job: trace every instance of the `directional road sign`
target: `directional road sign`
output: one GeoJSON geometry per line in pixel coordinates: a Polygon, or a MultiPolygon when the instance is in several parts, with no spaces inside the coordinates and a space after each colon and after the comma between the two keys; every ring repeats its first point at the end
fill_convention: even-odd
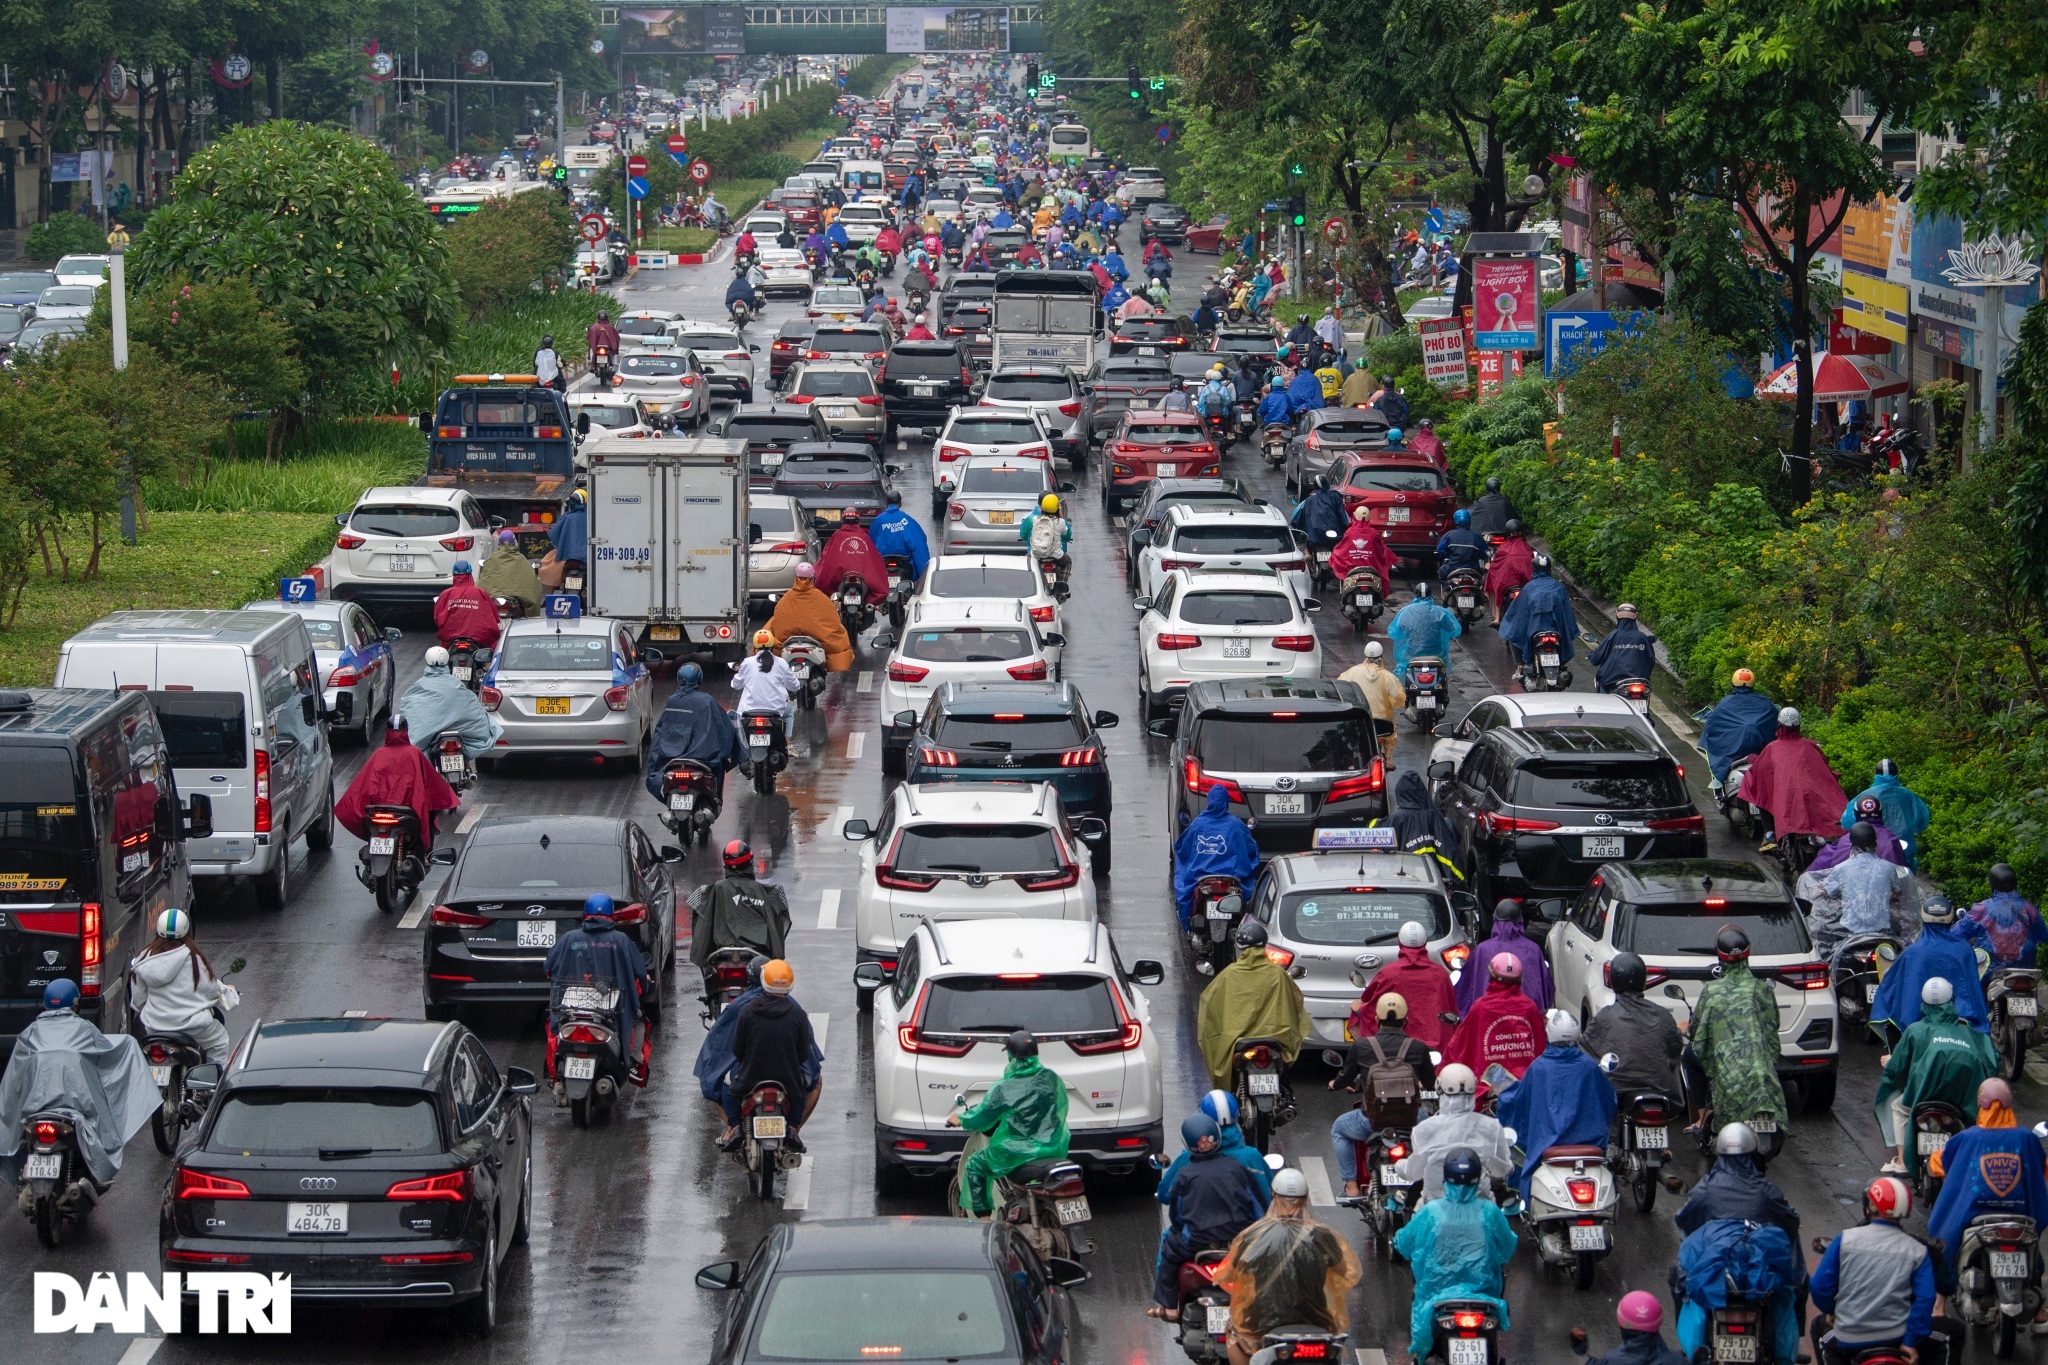
{"type": "Polygon", "coordinates": [[[1157,130],[1157,139],[1163,143],[1169,142],[1173,134],[1169,125],[1160,125],[1157,130]]]}
{"type": "Polygon", "coordinates": [[[1550,313],[1546,318],[1548,344],[1545,351],[1545,373],[1550,376],[1562,368],[1569,370],[1579,356],[1589,357],[1601,353],[1607,347],[1609,334],[1617,330],[1628,331],[1636,324],[1639,315],[1635,312],[1619,314],[1610,311],[1566,310],[1550,313]]]}
{"type": "Polygon", "coordinates": [[[638,200],[646,198],[650,192],[649,181],[643,176],[633,176],[626,179],[627,191],[631,199],[638,200]]]}
{"type": "Polygon", "coordinates": [[[1424,216],[1424,226],[1426,231],[1434,235],[1442,234],[1445,229],[1446,220],[1442,210],[1438,208],[1430,208],[1424,216]]]}

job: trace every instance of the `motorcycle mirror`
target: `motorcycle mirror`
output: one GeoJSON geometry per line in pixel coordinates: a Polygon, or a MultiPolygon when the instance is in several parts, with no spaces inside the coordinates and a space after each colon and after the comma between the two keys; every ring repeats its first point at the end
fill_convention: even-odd
{"type": "Polygon", "coordinates": [[[1599,1065],[1603,1072],[1610,1074],[1617,1070],[1622,1061],[1617,1053],[1609,1052],[1600,1058],[1599,1065]]]}
{"type": "Polygon", "coordinates": [[[1235,916],[1241,913],[1243,909],[1243,901],[1240,895],[1233,894],[1224,897],[1219,904],[1219,908],[1223,909],[1228,915],[1235,916]]]}
{"type": "Polygon", "coordinates": [[[1278,1153],[1267,1153],[1263,1159],[1269,1171],[1277,1172],[1285,1168],[1285,1157],[1278,1153]]]}
{"type": "Polygon", "coordinates": [[[1432,1066],[1437,1066],[1442,1064],[1442,1053],[1438,1050],[1432,1049],[1429,1054],[1432,1066]]]}
{"type": "Polygon", "coordinates": [[[236,957],[230,964],[225,975],[232,975],[238,973],[246,967],[246,958],[240,957],[236,957]]]}
{"type": "Polygon", "coordinates": [[[1512,1146],[1518,1138],[1519,1134],[1513,1127],[1503,1127],[1502,1132],[1503,1138],[1512,1146]]]}
{"type": "Polygon", "coordinates": [[[451,846],[434,850],[430,857],[430,863],[440,865],[454,865],[457,860],[457,850],[451,846]]]}
{"type": "Polygon", "coordinates": [[[1875,951],[1875,955],[1881,960],[1888,962],[1895,961],[1899,955],[1897,946],[1890,943],[1884,943],[1879,945],[1875,951]]]}

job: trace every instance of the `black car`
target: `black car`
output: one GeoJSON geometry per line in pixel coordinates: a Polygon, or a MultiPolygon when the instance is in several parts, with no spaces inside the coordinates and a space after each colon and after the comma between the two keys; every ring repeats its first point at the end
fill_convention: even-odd
{"type": "Polygon", "coordinates": [[[1166,356],[1193,348],[1196,339],[1194,326],[1190,318],[1173,314],[1154,313],[1128,318],[1117,324],[1109,339],[1112,355],[1166,356]]]}
{"type": "Polygon", "coordinates": [[[1039,1258],[1021,1231],[1005,1222],[937,1217],[894,1217],[786,1223],[768,1233],[745,1264],[733,1259],[706,1266],[695,1275],[698,1287],[729,1293],[710,1359],[713,1365],[751,1365],[755,1362],[888,1360],[985,1362],[989,1365],[1069,1365],[1077,1356],[1064,1289],[1086,1282],[1089,1274],[1077,1261],[1039,1258]]]}
{"type": "MultiPolygon", "coordinates": [[[[160,1252],[165,1272],[221,1269],[292,1276],[292,1298],[453,1305],[457,1321],[474,1335],[490,1335],[498,1320],[498,1270],[514,1245],[528,1240],[532,1215],[531,1101],[538,1079],[522,1067],[498,1068],[478,1039],[460,1024],[368,1018],[316,1018],[263,1022],[244,1038],[225,1067],[195,1067],[186,1085],[211,1100],[197,1136],[187,1137],[170,1173],[160,1210],[160,1252]]],[[[196,1300],[186,1298],[186,1322],[196,1321],[196,1300]]]]}
{"type": "Polygon", "coordinates": [[[788,370],[798,361],[802,359],[819,324],[818,320],[799,314],[782,323],[769,349],[769,382],[771,387],[779,389],[788,370]]]}
{"type": "Polygon", "coordinates": [[[958,339],[934,341],[897,341],[876,376],[887,416],[887,436],[892,440],[903,426],[935,431],[944,425],[951,408],[973,404],[973,378],[968,355],[958,339]]]}
{"type": "Polygon", "coordinates": [[[550,999],[544,959],[557,938],[578,926],[586,898],[598,892],[613,897],[616,926],[637,942],[658,985],[648,991],[645,1007],[650,1018],[659,1017],[659,985],[674,963],[676,895],[665,863],[681,860],[680,850],[655,848],[635,822],[621,818],[550,816],[542,817],[494,817],[479,823],[461,850],[438,851],[435,861],[453,861],[456,867],[430,915],[423,944],[425,1011],[430,1019],[453,1019],[460,1005],[509,1003],[543,1005],[550,999]]]}
{"type": "Polygon", "coordinates": [[[815,404],[782,403],[746,405],[712,420],[707,434],[748,442],[750,491],[763,492],[773,488],[777,472],[790,447],[795,443],[832,440],[822,412],[815,404]]]}
{"type": "Polygon", "coordinates": [[[985,236],[983,245],[987,258],[991,264],[999,268],[1014,264],[1021,249],[1029,239],[1029,233],[1022,227],[991,228],[985,236]]]}
{"type": "Polygon", "coordinates": [[[944,339],[962,346],[970,358],[971,368],[986,370],[992,365],[992,303],[985,299],[970,299],[947,305],[944,312],[941,334],[944,339]]]}
{"type": "Polygon", "coordinates": [[[1154,721],[1148,732],[1173,740],[1170,769],[1178,778],[1168,786],[1168,830],[1172,837],[1205,808],[1211,787],[1222,786],[1231,798],[1231,812],[1250,822],[1261,853],[1297,852],[1310,848],[1316,827],[1363,825],[1384,817],[1387,810],[1385,770],[1368,702],[1357,685],[1332,678],[1306,682],[1270,680],[1198,681],[1189,686],[1177,717],[1154,721]]]}
{"type": "Polygon", "coordinates": [[[1254,367],[1262,376],[1271,368],[1277,356],[1279,341],[1271,330],[1263,327],[1224,327],[1217,331],[1211,349],[1229,359],[1225,369],[1236,370],[1243,356],[1249,355],[1254,358],[1254,367]]]}
{"type": "Polygon", "coordinates": [[[1637,728],[1586,726],[1539,729],[1496,728],[1481,732],[1463,760],[1430,765],[1438,805],[1459,832],[1462,862],[1484,907],[1510,895],[1536,902],[1549,898],[1574,898],[1604,864],[1706,856],[1705,825],[1674,759],[1637,728]]]}
{"type": "Polygon", "coordinates": [[[873,368],[881,364],[889,348],[890,340],[887,329],[880,323],[828,323],[817,326],[801,358],[808,360],[842,360],[865,361],[873,368]]]}
{"type": "Polygon", "coordinates": [[[1084,380],[1089,438],[1098,442],[1116,427],[1126,411],[1134,407],[1153,407],[1175,384],[1166,356],[1125,355],[1096,361],[1084,380]]]}
{"type": "MultiPolygon", "coordinates": [[[[1114,727],[1120,718],[1108,711],[1089,712],[1079,690],[1070,682],[987,684],[947,683],[936,689],[907,745],[905,781],[913,784],[976,781],[1049,782],[1057,789],[1070,819],[1097,816],[1107,828],[1113,824],[1113,802],[1106,751],[1096,731],[1114,727]]],[[[1108,875],[1112,840],[1108,832],[1090,845],[1095,875],[1108,875]]]]}
{"type": "Polygon", "coordinates": [[[1184,209],[1168,202],[1156,201],[1146,205],[1139,223],[1140,242],[1156,240],[1172,245],[1185,244],[1189,218],[1184,209]]]}
{"type": "Polygon", "coordinates": [[[856,508],[862,521],[870,521],[883,509],[896,466],[884,464],[873,448],[859,441],[800,442],[786,454],[772,491],[796,497],[825,532],[838,523],[847,507],[856,508]]]}
{"type": "Polygon", "coordinates": [[[1213,508],[1256,505],[1247,495],[1242,482],[1236,479],[1176,478],[1155,478],[1146,486],[1133,505],[1127,519],[1126,584],[1134,593],[1139,587],[1136,572],[1139,552],[1148,544],[1171,508],[1176,505],[1199,505],[1213,508]],[[1139,534],[1145,532],[1142,544],[1139,534]]]}

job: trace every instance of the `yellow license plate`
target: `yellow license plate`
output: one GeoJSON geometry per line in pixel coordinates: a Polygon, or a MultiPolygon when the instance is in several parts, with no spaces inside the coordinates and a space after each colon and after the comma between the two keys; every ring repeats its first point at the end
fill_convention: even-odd
{"type": "Polygon", "coordinates": [[[1005,510],[997,510],[990,513],[990,523],[998,525],[1015,525],[1015,512],[1005,510]]]}
{"type": "Polygon", "coordinates": [[[536,713],[542,715],[566,715],[570,713],[570,699],[566,697],[541,697],[536,699],[536,713]]]}
{"type": "Polygon", "coordinates": [[[679,626],[665,625],[652,625],[649,630],[649,639],[657,641],[679,641],[681,637],[681,630],[679,626]]]}
{"type": "Polygon", "coordinates": [[[813,510],[813,515],[821,519],[831,522],[837,522],[842,519],[843,509],[839,508],[822,508],[813,510]]]}

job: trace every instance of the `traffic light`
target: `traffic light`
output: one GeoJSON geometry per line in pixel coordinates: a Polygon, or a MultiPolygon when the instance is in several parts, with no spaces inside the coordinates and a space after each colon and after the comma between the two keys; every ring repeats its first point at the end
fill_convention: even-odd
{"type": "Polygon", "coordinates": [[[1289,203],[1290,223],[1297,228],[1302,228],[1307,224],[1306,203],[1305,194],[1298,192],[1290,196],[1289,203]]]}
{"type": "Polygon", "coordinates": [[[1127,65],[1127,75],[1130,97],[1134,102],[1141,101],[1144,97],[1144,83],[1138,66],[1134,63],[1127,65]]]}
{"type": "Polygon", "coordinates": [[[1025,86],[1027,91],[1037,88],[1040,84],[1040,68],[1036,61],[1027,62],[1025,86]]]}

